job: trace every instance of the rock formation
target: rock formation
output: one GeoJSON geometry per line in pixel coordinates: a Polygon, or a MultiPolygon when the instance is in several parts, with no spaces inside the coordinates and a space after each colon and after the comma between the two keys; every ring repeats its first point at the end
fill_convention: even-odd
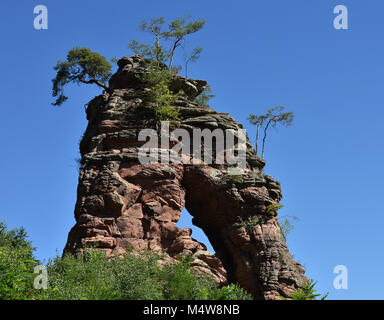
{"type": "MultiPolygon", "coordinates": [[[[277,299],[280,295],[286,297],[304,284],[306,280],[302,266],[293,260],[279,226],[277,217],[268,210],[268,206],[278,203],[282,197],[280,183],[262,172],[265,163],[257,157],[247,137],[246,169],[243,175],[229,176],[226,165],[167,164],[157,163],[141,164],[138,160],[138,149],[144,142],[137,141],[140,129],[151,128],[158,130],[158,122],[154,119],[153,106],[143,98],[148,90],[137,76],[147,71],[146,63],[138,56],[120,58],[117,72],[110,80],[110,91],[91,100],[87,108],[88,127],[80,144],[80,151],[82,157],[75,210],[76,225],[70,231],[64,252],[79,253],[88,245],[94,245],[105,251],[107,255],[124,254],[128,246],[131,250],[138,251],[144,249],[161,250],[171,257],[181,254],[193,254],[193,266],[197,271],[211,274],[218,283],[235,282],[254,295],[254,299],[277,299]],[[201,228],[207,236],[215,251],[215,256],[207,251],[206,246],[192,238],[190,229],[181,229],[176,226],[184,205],[193,218],[193,224],[201,228]]],[[[201,107],[192,101],[205,87],[206,81],[187,79],[177,76],[172,84],[173,91],[181,89],[186,93],[175,102],[175,107],[179,110],[181,119],[180,128],[238,129],[243,127],[227,114],[220,113],[208,108],[201,107]]]]}

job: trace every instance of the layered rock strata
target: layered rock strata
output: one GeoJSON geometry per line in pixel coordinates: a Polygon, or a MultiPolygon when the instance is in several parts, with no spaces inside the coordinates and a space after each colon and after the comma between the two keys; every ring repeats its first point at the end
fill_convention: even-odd
{"type": "MultiPolygon", "coordinates": [[[[195,270],[212,275],[217,283],[237,282],[257,299],[276,299],[280,296],[287,297],[305,283],[304,268],[292,259],[275,214],[268,209],[282,199],[280,183],[262,172],[265,163],[257,157],[247,137],[246,168],[242,174],[230,175],[226,164],[142,163],[138,160],[138,149],[145,143],[138,140],[140,130],[151,128],[159,132],[159,125],[154,116],[154,106],[144,98],[149,90],[138,76],[148,71],[146,62],[137,56],[121,58],[118,63],[119,69],[110,81],[110,91],[91,100],[87,108],[88,126],[80,144],[80,151],[82,156],[75,210],[76,223],[69,234],[64,252],[81,253],[87,245],[95,246],[110,256],[125,253],[127,249],[138,251],[145,249],[160,250],[172,256],[192,254],[194,259],[192,266],[195,270]],[[176,227],[184,206],[193,217],[193,223],[204,231],[215,251],[215,255],[207,251],[206,246],[191,237],[191,229],[176,227]]],[[[181,120],[176,126],[192,132],[193,128],[208,129],[238,130],[243,127],[230,116],[201,106],[191,101],[205,88],[206,81],[186,79],[177,75],[171,85],[173,91],[183,90],[185,95],[176,100],[174,107],[179,111],[181,120]]]]}

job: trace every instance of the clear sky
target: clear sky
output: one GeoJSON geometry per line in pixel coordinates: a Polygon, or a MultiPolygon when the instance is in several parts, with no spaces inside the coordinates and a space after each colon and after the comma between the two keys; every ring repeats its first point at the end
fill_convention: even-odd
{"type": "MultiPolygon", "coordinates": [[[[201,59],[189,67],[189,76],[208,80],[216,95],[211,104],[217,111],[230,113],[236,120],[244,123],[253,142],[256,130],[244,121],[249,113],[264,113],[267,109],[281,104],[296,114],[293,126],[272,131],[266,148],[267,172],[280,181],[282,185],[284,207],[279,214],[298,216],[295,229],[288,237],[288,245],[295,258],[305,265],[308,277],[318,280],[318,288],[321,293],[329,292],[329,299],[384,299],[382,268],[384,263],[383,236],[384,219],[382,206],[384,173],[383,126],[384,46],[382,38],[384,2],[380,0],[363,1],[359,0],[297,0],[179,1],[159,0],[133,1],[113,0],[105,1],[7,0],[2,2],[0,25],[2,47],[0,53],[1,78],[0,82],[2,119],[0,127],[1,147],[0,219],[5,221],[10,228],[24,226],[37,250],[37,257],[42,261],[61,253],[69,231],[75,222],[73,214],[76,199],[78,142],[86,127],[84,104],[101,91],[96,87],[75,85],[66,89],[70,99],[60,108],[51,107],[51,80],[54,76],[53,66],[74,46],[85,46],[109,58],[130,55],[127,44],[132,38],[144,42],[151,40],[136,27],[142,19],[163,16],[168,19],[187,14],[208,19],[203,31],[190,37],[190,46],[198,45],[204,48],[201,59]],[[349,8],[349,30],[337,30],[333,27],[334,7],[341,4],[349,8]],[[34,5],[47,5],[49,17],[48,31],[33,29],[34,5]],[[336,290],[333,286],[335,265],[346,265],[349,273],[348,290],[336,290]]],[[[185,211],[180,226],[190,226],[190,219],[185,211]]],[[[203,241],[201,234],[195,229],[194,236],[203,241]]]]}

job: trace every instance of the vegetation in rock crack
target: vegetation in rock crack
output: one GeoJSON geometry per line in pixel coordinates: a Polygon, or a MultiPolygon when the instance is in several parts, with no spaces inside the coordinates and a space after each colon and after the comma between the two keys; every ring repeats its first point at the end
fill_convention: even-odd
{"type": "Polygon", "coordinates": [[[268,110],[266,114],[260,115],[251,114],[246,118],[252,125],[256,125],[256,135],[255,150],[258,155],[258,147],[259,133],[260,129],[264,129],[264,134],[262,142],[262,147],[261,158],[264,158],[265,145],[267,136],[268,129],[271,127],[275,127],[279,124],[287,127],[292,125],[294,118],[294,112],[283,112],[285,108],[283,106],[279,106],[268,110]]]}
{"type": "Polygon", "coordinates": [[[251,296],[238,286],[234,284],[221,288],[209,277],[194,274],[191,268],[192,257],[187,257],[177,262],[160,266],[159,261],[163,256],[150,251],[145,251],[138,253],[128,252],[124,257],[106,258],[104,252],[96,249],[86,249],[84,254],[77,257],[69,254],[49,260],[47,265],[48,277],[48,289],[34,289],[34,280],[37,275],[34,271],[34,267],[40,263],[33,256],[34,249],[27,239],[27,235],[23,228],[8,231],[4,223],[0,223],[0,300],[108,300],[121,299],[138,300],[144,299],[149,300],[181,300],[185,299],[192,300],[250,300],[251,296]]]}
{"type": "Polygon", "coordinates": [[[180,121],[179,111],[173,107],[173,105],[178,97],[182,95],[183,91],[181,90],[174,94],[170,89],[171,82],[174,75],[170,72],[162,65],[157,64],[155,61],[150,61],[148,64],[148,68],[149,72],[138,76],[150,89],[146,96],[146,101],[154,104],[155,116],[158,121],[180,121]]]}
{"type": "Polygon", "coordinates": [[[283,205],[276,203],[277,204],[272,204],[268,206],[267,207],[267,215],[272,216],[277,216],[278,212],[278,210],[282,208],[283,206],[283,205]]]}
{"type": "Polygon", "coordinates": [[[200,95],[195,98],[194,102],[201,106],[206,108],[210,108],[210,106],[208,103],[208,101],[216,96],[217,95],[212,94],[212,89],[210,85],[207,85],[206,87],[200,95]]]}
{"type": "Polygon", "coordinates": [[[293,231],[294,227],[294,224],[290,221],[293,220],[297,220],[299,219],[295,216],[283,216],[279,218],[279,224],[280,230],[285,239],[287,239],[288,234],[289,234],[293,231]]]}
{"type": "Polygon", "coordinates": [[[59,60],[54,68],[56,75],[52,81],[53,85],[52,92],[52,96],[56,98],[55,102],[52,104],[55,106],[59,106],[69,98],[64,95],[64,86],[70,83],[76,83],[95,84],[97,85],[106,91],[108,91],[108,87],[106,84],[112,74],[111,70],[112,66],[107,60],[107,59],[96,52],[91,51],[89,48],[83,47],[75,47],[68,52],[66,60],[62,61],[59,60]]]}
{"type": "Polygon", "coordinates": [[[238,183],[242,181],[244,177],[243,178],[243,174],[233,174],[225,173],[222,178],[225,182],[229,182],[233,184],[234,184],[238,183]]]}
{"type": "Polygon", "coordinates": [[[236,228],[244,228],[248,231],[246,232],[251,232],[253,228],[259,224],[259,219],[255,216],[251,216],[244,219],[242,218],[244,217],[238,217],[236,221],[233,225],[236,228]]]}
{"type": "MultiPolygon", "coordinates": [[[[293,300],[314,300],[318,298],[316,297],[320,297],[320,299],[320,300],[324,300],[328,297],[328,293],[324,295],[321,298],[321,294],[316,293],[316,289],[314,288],[317,283],[317,280],[316,282],[312,279],[308,279],[307,283],[301,288],[295,291],[290,297],[293,300]]],[[[287,300],[283,297],[281,297],[282,300],[287,300]]]]}
{"type": "MultiPolygon", "coordinates": [[[[291,233],[294,228],[294,224],[290,222],[293,220],[297,220],[299,219],[295,216],[283,216],[279,218],[279,225],[280,231],[284,238],[285,239],[287,239],[288,234],[291,233]]],[[[268,206],[267,207],[267,215],[270,216],[277,216],[278,214],[278,210],[282,208],[284,206],[283,205],[276,203],[278,204],[272,204],[268,206]]]]}

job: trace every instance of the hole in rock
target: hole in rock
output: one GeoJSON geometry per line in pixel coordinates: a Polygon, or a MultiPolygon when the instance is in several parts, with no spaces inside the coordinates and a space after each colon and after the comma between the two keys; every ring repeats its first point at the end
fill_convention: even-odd
{"type": "Polygon", "coordinates": [[[208,251],[212,253],[216,253],[215,252],[203,230],[196,226],[192,224],[192,217],[186,209],[187,208],[184,208],[181,213],[181,215],[180,219],[177,223],[178,228],[188,228],[192,229],[192,233],[191,237],[198,241],[202,243],[206,246],[208,251]]]}

